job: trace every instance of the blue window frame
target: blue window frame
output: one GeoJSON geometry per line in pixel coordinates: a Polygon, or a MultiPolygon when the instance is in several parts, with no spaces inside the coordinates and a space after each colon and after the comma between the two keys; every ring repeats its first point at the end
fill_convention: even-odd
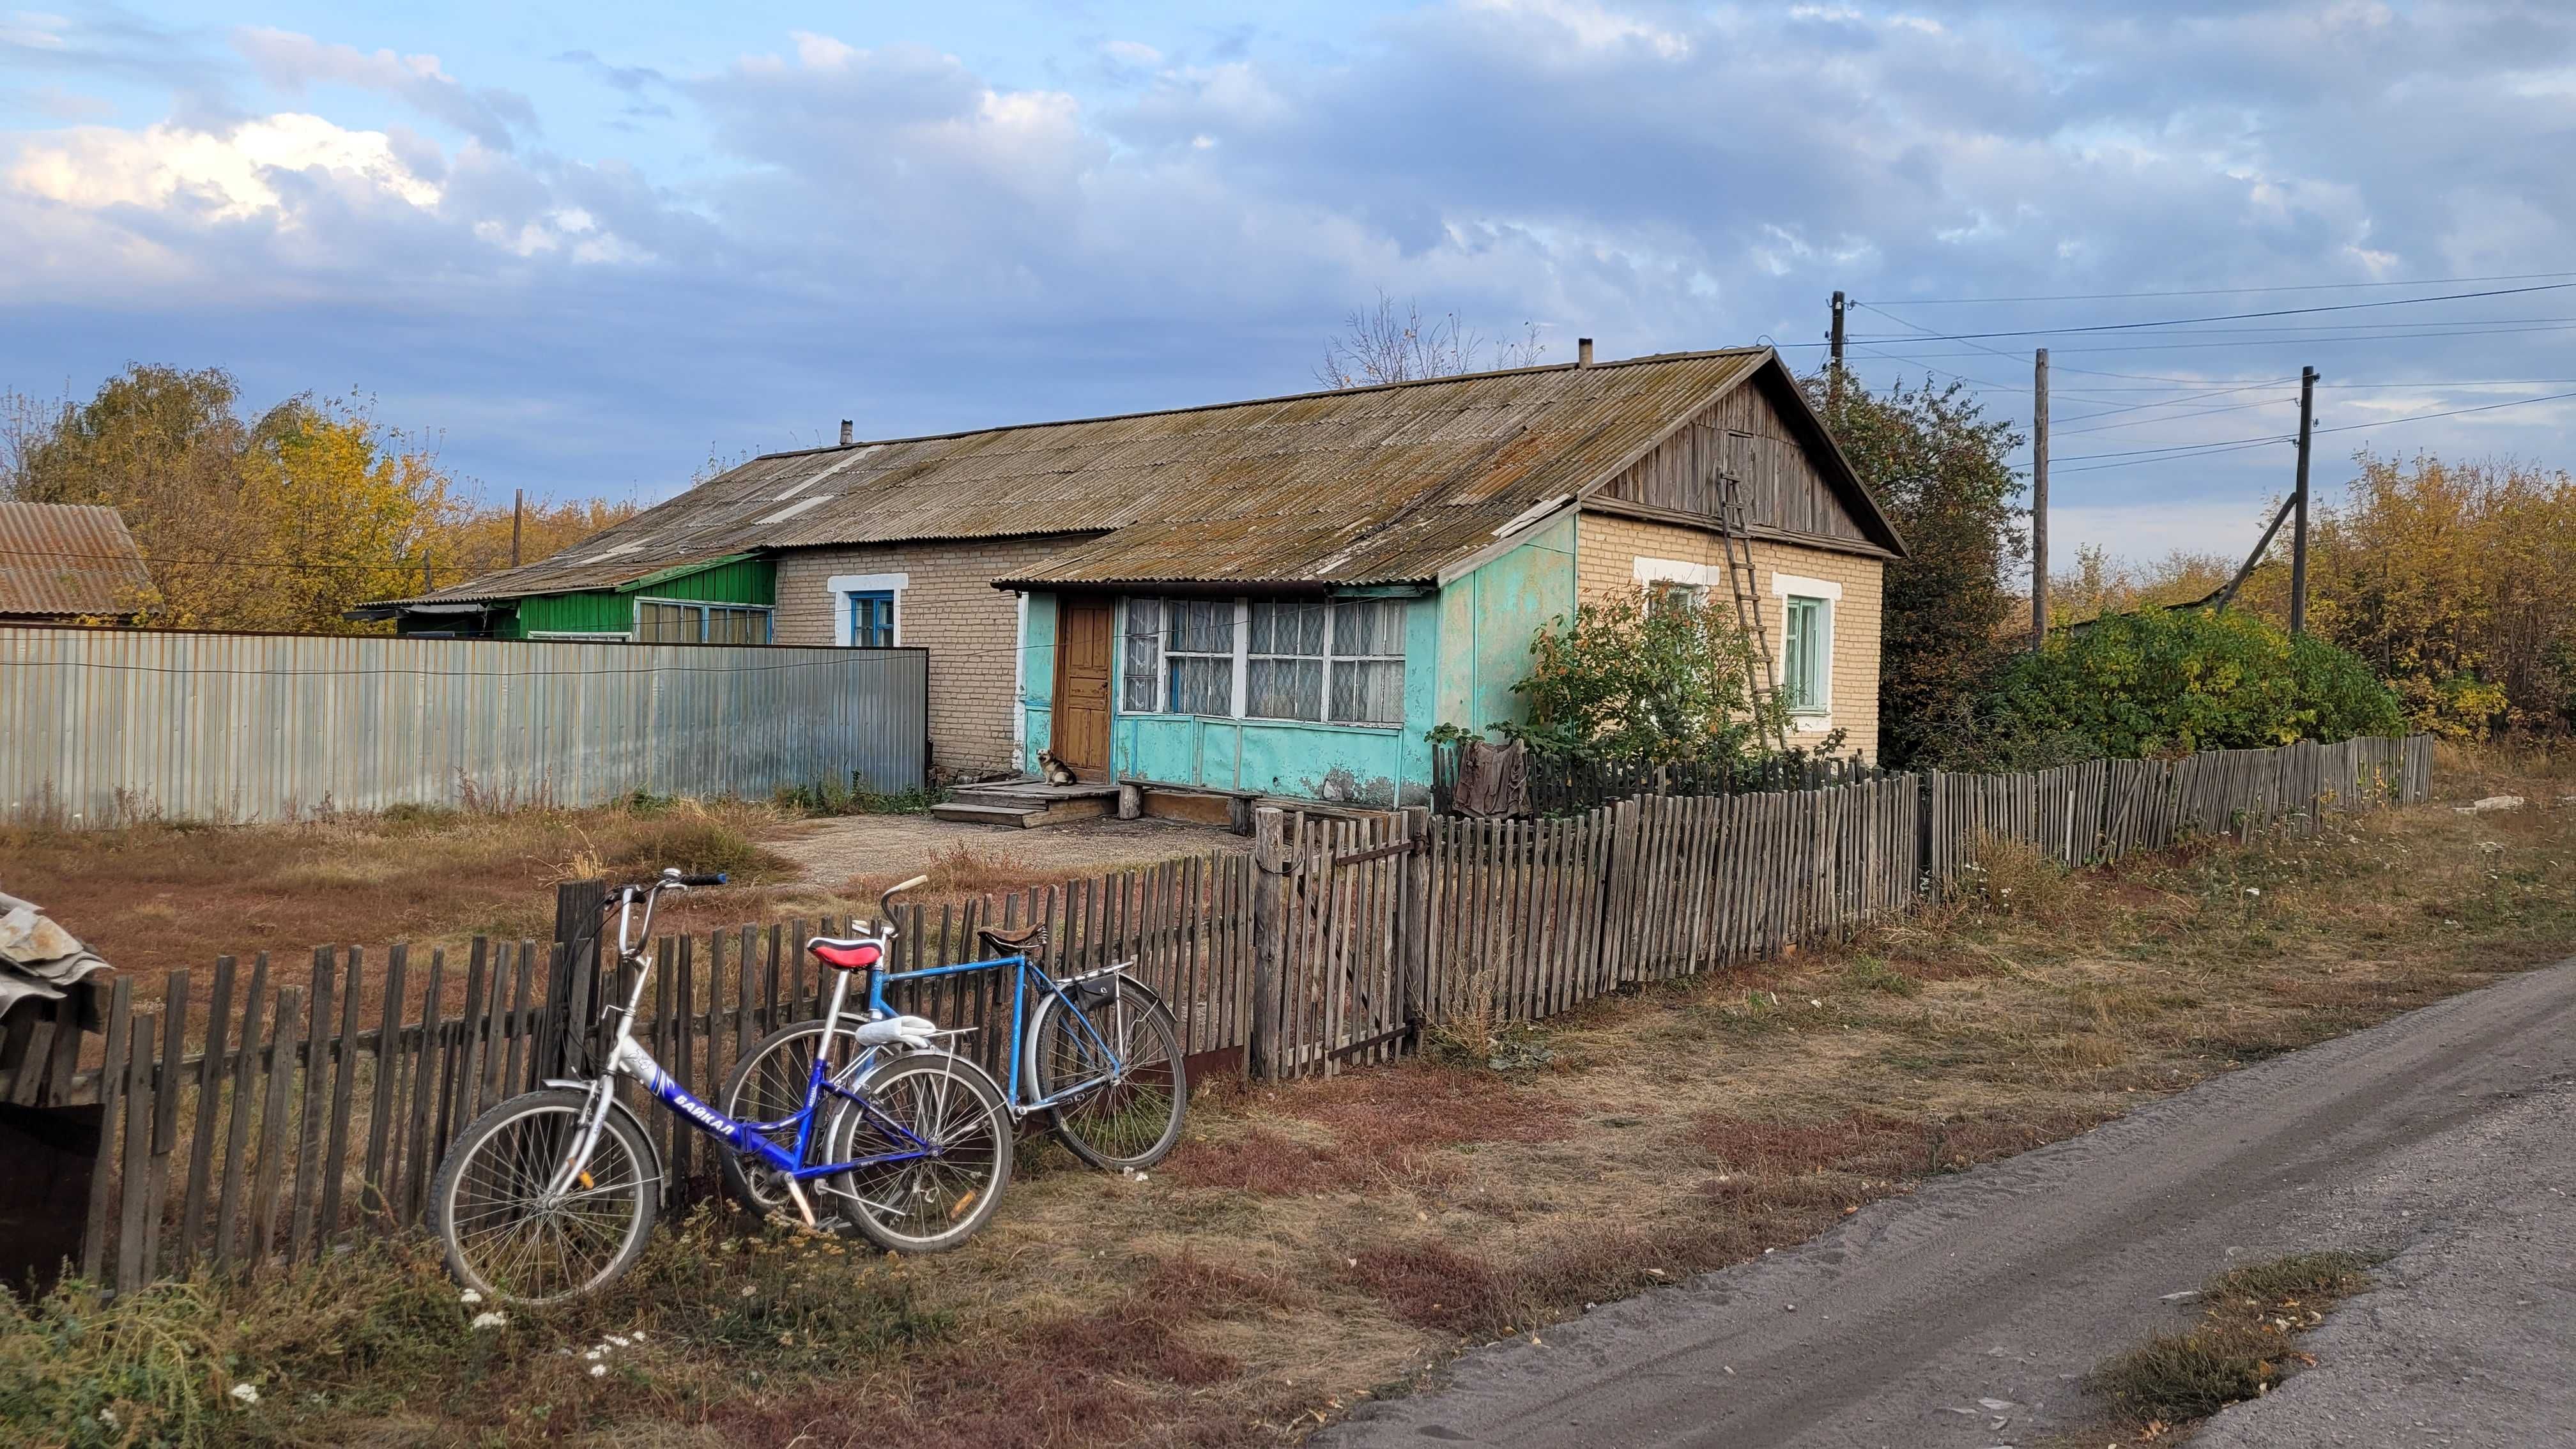
{"type": "Polygon", "coordinates": [[[850,617],[850,644],[857,647],[892,647],[895,643],[895,600],[892,591],[866,591],[847,594],[850,617]]]}

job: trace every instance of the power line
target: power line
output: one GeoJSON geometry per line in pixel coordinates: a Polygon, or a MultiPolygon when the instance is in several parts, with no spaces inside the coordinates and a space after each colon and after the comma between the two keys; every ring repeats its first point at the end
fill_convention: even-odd
{"type": "MultiPolygon", "coordinates": [[[[2372,333],[2347,336],[2303,337],[2295,336],[2203,342],[2159,343],[2130,343],[2107,346],[2052,349],[2052,358],[2060,353],[2119,353],[2144,351],[2320,345],[2383,340],[2427,340],[2447,337],[2512,335],[2567,331],[2576,324],[2554,324],[2528,327],[2475,326],[2446,331],[2407,333],[2372,333]]],[[[2136,375],[2075,369],[2068,370],[2101,376],[2130,377],[2136,375]]],[[[1947,354],[1929,354],[1933,358],[1971,356],[1976,354],[1963,352],[1947,354]]],[[[1963,340],[1928,337],[1902,340],[1912,341],[1963,340]]],[[[2182,379],[2187,382],[2197,382],[2203,379],[2182,379]]]]}
{"type": "Polygon", "coordinates": [[[2390,281],[2296,284],[2244,287],[1993,297],[1916,298],[1900,299],[1901,305],[1972,305],[2041,302],[2113,300],[2169,297],[2260,294],[2286,292],[2447,285],[2576,277],[2576,272],[2547,272],[2390,281]]]}
{"type": "MultiPolygon", "coordinates": [[[[2142,462],[2168,461],[2178,457],[2226,453],[2294,439],[2287,434],[2209,443],[2080,455],[2080,460],[2131,460],[2103,462],[2067,471],[2092,471],[2102,468],[2134,466],[2142,462]]],[[[2576,390],[2545,396],[2510,400],[2465,408],[2449,409],[2311,430],[2312,434],[2339,433],[2466,415],[2576,398],[2576,390]]]]}
{"type": "MultiPolygon", "coordinates": [[[[1933,334],[1919,340],[1970,341],[1995,338],[2111,332],[2368,309],[2457,300],[2465,300],[2576,288],[2576,282],[2552,282],[2538,285],[2367,302],[2357,302],[2187,318],[2060,327],[2003,330],[1955,334],[1933,334]]],[[[1919,332],[1924,330],[1867,302],[1855,303],[1919,332]]],[[[1913,340],[1909,339],[1855,339],[1860,340],[1913,340]]]]}
{"type": "MultiPolygon", "coordinates": [[[[2157,417],[2135,419],[2128,422],[2106,424],[2099,427],[2055,430],[2055,435],[2060,437],[2160,424],[2187,419],[2261,408],[2287,406],[2295,402],[2295,398],[2275,398],[2214,408],[2199,409],[2157,417]]],[[[2143,407],[2171,406],[2175,404],[2156,404],[2143,407]]],[[[2088,416],[2100,417],[2108,414],[2093,414],[2088,416]]]]}

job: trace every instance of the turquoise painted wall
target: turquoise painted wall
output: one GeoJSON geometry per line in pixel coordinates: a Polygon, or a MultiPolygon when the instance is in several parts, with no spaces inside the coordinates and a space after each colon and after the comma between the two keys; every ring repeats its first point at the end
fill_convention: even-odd
{"type": "Polygon", "coordinates": [[[1508,552],[1488,561],[1438,595],[1440,650],[1436,707],[1422,729],[1445,723],[1480,731],[1497,722],[1522,720],[1526,713],[1512,687],[1528,674],[1531,640],[1553,620],[1573,613],[1577,597],[1575,516],[1569,512],[1508,552]]]}
{"type": "MultiPolygon", "coordinates": [[[[1195,787],[1368,804],[1428,803],[1432,758],[1426,732],[1444,722],[1481,727],[1519,714],[1512,686],[1526,674],[1530,640],[1551,618],[1572,612],[1575,602],[1575,533],[1570,515],[1439,592],[1407,600],[1405,722],[1397,729],[1190,716],[1114,714],[1111,729],[1112,768],[1116,777],[1195,787]]],[[[1022,648],[1026,768],[1035,771],[1035,754],[1049,739],[1056,613],[1054,595],[1032,594],[1022,648]]],[[[1113,698],[1120,697],[1124,679],[1113,679],[1113,698]]],[[[1123,652],[1113,671],[1123,675],[1123,652]]]]}

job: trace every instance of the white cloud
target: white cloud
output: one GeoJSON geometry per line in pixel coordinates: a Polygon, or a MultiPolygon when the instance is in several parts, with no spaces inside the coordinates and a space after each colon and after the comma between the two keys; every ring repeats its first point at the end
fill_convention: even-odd
{"type": "Polygon", "coordinates": [[[24,146],[7,174],[12,187],[25,194],[80,210],[126,207],[186,211],[208,220],[235,220],[263,212],[284,214],[288,207],[279,189],[280,173],[313,173],[337,184],[361,186],[416,208],[436,208],[440,188],[420,178],[396,158],[385,132],[346,130],[315,114],[282,113],[242,123],[222,135],[163,123],[137,131],[85,126],[24,146]]]}
{"type": "Polygon", "coordinates": [[[1616,8],[1589,0],[1463,0],[1463,9],[1543,22],[1585,49],[1595,50],[1639,44],[1666,61],[1683,59],[1692,52],[1692,40],[1680,31],[1658,26],[1616,8]]]}
{"type": "Polygon", "coordinates": [[[527,98],[499,88],[469,88],[445,72],[434,54],[399,55],[388,48],[366,53],[344,44],[326,44],[306,35],[271,28],[245,27],[234,33],[234,46],[270,83],[289,95],[302,96],[312,85],[339,84],[386,94],[497,149],[510,149],[513,130],[535,130],[535,113],[527,98]]]}

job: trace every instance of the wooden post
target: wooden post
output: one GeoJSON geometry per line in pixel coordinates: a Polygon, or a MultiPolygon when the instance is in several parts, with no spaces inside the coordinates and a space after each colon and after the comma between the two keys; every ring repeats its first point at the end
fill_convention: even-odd
{"type": "Polygon", "coordinates": [[[1260,806],[1253,811],[1255,824],[1253,915],[1254,959],[1252,1007],[1247,1053],[1248,1074],[1256,1080],[1276,1079],[1277,1005],[1287,922],[1285,873],[1289,868],[1284,811],[1276,806],[1260,806]]]}
{"type": "Polygon", "coordinates": [[[2032,483],[2032,648],[2037,649],[2045,643],[2048,627],[2048,536],[2047,532],[2050,407],[2048,349],[2040,348],[2035,353],[2032,483]]]}
{"type": "Polygon", "coordinates": [[[2293,507],[2294,511],[2289,626],[2292,635],[2304,633],[2307,601],[2307,554],[2309,527],[2309,487],[2313,429],[2313,394],[2318,375],[2314,366],[2306,366],[2302,374],[2293,507]]]}
{"type": "Polygon", "coordinates": [[[1843,383],[1847,304],[1845,292],[1837,290],[1831,294],[1830,357],[1828,380],[1829,403],[1839,402],[1843,383]]]}
{"type": "Polygon", "coordinates": [[[586,1005],[597,1000],[598,945],[607,893],[604,880],[590,879],[559,883],[553,940],[559,948],[550,975],[546,1019],[549,1033],[538,1044],[535,1073],[539,1078],[576,1075],[582,1056],[581,1040],[588,1027],[586,1005]]]}
{"type": "Polygon", "coordinates": [[[1397,996],[1402,1021],[1409,1032],[1407,1050],[1417,1045],[1425,1019],[1422,1002],[1428,948],[1431,877],[1429,846],[1432,818],[1429,807],[1411,806],[1402,809],[1402,838],[1414,847],[1398,859],[1396,916],[1395,967],[1398,979],[1397,996]]]}
{"type": "Polygon", "coordinates": [[[511,545],[511,568],[519,567],[522,561],[522,543],[524,508],[524,489],[514,489],[514,496],[511,545]]]}

